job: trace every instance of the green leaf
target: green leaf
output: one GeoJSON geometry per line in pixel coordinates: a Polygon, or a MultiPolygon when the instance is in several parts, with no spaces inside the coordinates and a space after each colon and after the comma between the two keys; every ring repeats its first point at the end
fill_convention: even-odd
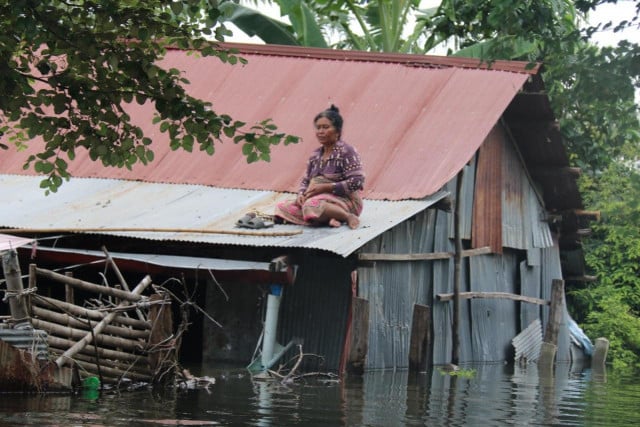
{"type": "Polygon", "coordinates": [[[292,33],[292,27],[288,25],[262,14],[256,10],[231,2],[225,2],[220,5],[220,9],[224,14],[225,20],[230,21],[249,36],[259,36],[266,44],[297,45],[301,45],[292,33]]]}

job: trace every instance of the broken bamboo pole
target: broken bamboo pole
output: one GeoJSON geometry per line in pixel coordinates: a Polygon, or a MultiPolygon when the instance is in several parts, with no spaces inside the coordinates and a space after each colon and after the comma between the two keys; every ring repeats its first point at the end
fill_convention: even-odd
{"type": "Polygon", "coordinates": [[[11,315],[15,323],[13,327],[28,327],[30,324],[26,301],[17,254],[16,250],[10,250],[2,253],[2,263],[6,284],[6,288],[4,300],[8,299],[11,315]]]}
{"type": "MultiPolygon", "coordinates": [[[[53,335],[78,340],[83,339],[88,333],[91,334],[91,330],[83,330],[61,325],[43,320],[33,318],[33,325],[37,328],[44,330],[53,335]]],[[[145,342],[138,340],[132,340],[103,334],[104,330],[100,330],[100,335],[96,334],[96,343],[100,345],[104,345],[116,348],[120,348],[126,350],[134,351],[143,349],[145,342]]]]}
{"type": "MultiPolygon", "coordinates": [[[[89,309],[60,301],[52,298],[37,295],[33,300],[34,305],[43,307],[63,311],[79,317],[85,317],[94,320],[101,320],[105,318],[108,313],[93,309],[89,309]]],[[[151,330],[151,323],[147,321],[141,321],[136,319],[132,319],[121,315],[117,315],[112,322],[127,326],[133,327],[138,329],[151,330]]]]}
{"type": "Polygon", "coordinates": [[[84,370],[92,374],[99,374],[100,372],[104,373],[108,377],[114,377],[118,379],[125,377],[134,380],[145,381],[149,381],[151,375],[147,375],[133,371],[132,370],[128,371],[100,365],[99,367],[94,363],[89,362],[85,361],[75,360],[75,362],[81,370],[84,370]]]}
{"type": "MultiPolygon", "coordinates": [[[[81,353],[84,354],[93,356],[97,353],[101,358],[110,359],[117,359],[123,361],[134,361],[139,359],[145,361],[148,365],[148,357],[143,354],[130,353],[116,350],[106,349],[106,348],[87,345],[81,353]]],[[[59,353],[61,354],[77,342],[69,340],[51,335],[47,336],[47,342],[50,348],[55,349],[60,349],[59,353]]]]}
{"type": "MultiPolygon", "coordinates": [[[[88,330],[90,329],[89,320],[82,319],[39,307],[33,307],[33,316],[39,319],[78,329],[88,330]]],[[[105,328],[104,333],[115,335],[119,337],[133,340],[140,339],[147,340],[150,333],[146,330],[140,330],[117,326],[109,325],[105,328]]]]}
{"type": "MultiPolygon", "coordinates": [[[[94,336],[101,334],[102,330],[116,317],[116,313],[109,313],[105,318],[100,321],[90,333],[86,334],[84,338],[79,341],[73,346],[58,358],[55,362],[58,367],[61,367],[77,353],[88,344],[92,342],[94,336]]],[[[131,293],[141,298],[142,293],[152,282],[151,278],[147,275],[131,293]]]]}
{"type": "MultiPolygon", "coordinates": [[[[460,292],[459,297],[462,299],[473,299],[477,298],[486,299],[505,299],[541,305],[549,305],[549,301],[543,299],[516,294],[514,294],[503,292],[486,292],[475,291],[471,292],[460,292]]],[[[453,300],[454,296],[452,293],[441,293],[436,295],[436,298],[440,301],[444,302],[453,300]]]]}
{"type": "MultiPolygon", "coordinates": [[[[107,262],[111,266],[115,273],[122,287],[128,292],[130,292],[129,286],[117,265],[104,245],[102,249],[105,255],[107,262]]],[[[138,307],[135,310],[139,320],[144,320],[146,319],[138,307]]]]}
{"type": "MultiPolygon", "coordinates": [[[[134,372],[146,376],[148,380],[152,376],[152,372],[146,363],[146,359],[138,361],[132,361],[132,363],[124,363],[120,361],[100,358],[100,367],[103,371],[106,368],[116,369],[121,371],[130,372],[134,372]]],[[[85,353],[79,353],[74,356],[74,360],[83,362],[97,365],[95,362],[95,356],[85,353]]],[[[51,349],[52,353],[57,354],[62,354],[65,349],[51,349]]]]}
{"type": "Polygon", "coordinates": [[[65,284],[68,284],[74,287],[86,291],[111,296],[120,300],[124,300],[130,302],[138,302],[142,297],[132,292],[128,292],[120,289],[111,288],[84,281],[76,278],[70,277],[48,270],[40,268],[36,268],[36,274],[65,284]]]}

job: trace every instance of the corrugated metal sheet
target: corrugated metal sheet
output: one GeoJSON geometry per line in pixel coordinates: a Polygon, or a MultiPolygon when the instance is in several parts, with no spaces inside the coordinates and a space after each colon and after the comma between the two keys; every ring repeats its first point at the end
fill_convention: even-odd
{"type": "MultiPolygon", "coordinates": [[[[239,260],[193,257],[170,255],[134,253],[111,252],[110,250],[109,254],[111,258],[117,262],[119,260],[126,260],[172,268],[185,269],[197,269],[223,271],[224,270],[254,270],[269,271],[270,264],[265,262],[260,262],[239,260]]],[[[70,253],[83,255],[98,259],[105,259],[105,252],[81,249],[72,249],[53,247],[45,247],[39,244],[36,251],[41,252],[70,253]]]]}
{"type": "MultiPolygon", "coordinates": [[[[361,266],[358,271],[359,275],[359,295],[369,301],[369,319],[370,323],[368,349],[366,363],[368,368],[383,369],[407,368],[409,360],[408,355],[414,304],[431,305],[432,269],[433,262],[407,262],[376,262],[361,266]]],[[[433,251],[436,216],[441,212],[434,210],[427,210],[408,221],[402,223],[377,238],[362,248],[362,252],[385,253],[428,253],[433,251]]]]}
{"type": "Polygon", "coordinates": [[[11,249],[15,249],[21,246],[27,245],[31,243],[34,239],[21,237],[5,234],[0,234],[0,251],[10,250],[11,249]]]}
{"type": "Polygon", "coordinates": [[[252,236],[236,234],[248,230],[235,228],[235,222],[246,212],[254,210],[271,214],[277,201],[292,197],[291,194],[262,191],[223,189],[204,186],[150,183],[103,179],[70,179],[57,193],[46,196],[38,186],[39,178],[13,175],[0,175],[0,186],[3,190],[3,207],[0,211],[0,227],[28,229],[36,228],[54,231],[58,229],[135,228],[166,230],[217,230],[221,234],[171,231],[148,232],[132,231],[111,231],[104,234],[155,240],[255,246],[292,247],[320,249],[346,256],[386,230],[432,205],[448,193],[440,192],[421,200],[392,201],[365,200],[360,228],[351,230],[345,226],[339,228],[321,227],[315,228],[290,225],[276,225],[272,228],[256,231],[259,235],[252,236]]]}
{"type": "Polygon", "coordinates": [[[486,141],[479,150],[476,169],[476,183],[473,203],[472,236],[472,248],[488,246],[496,253],[502,253],[502,221],[501,196],[504,191],[503,172],[503,161],[504,153],[502,137],[503,133],[499,127],[495,127],[486,141]]]}
{"type": "MultiPolygon", "coordinates": [[[[364,193],[368,199],[383,200],[420,199],[437,191],[454,176],[472,156],[529,76],[524,63],[504,63],[504,72],[495,64],[493,70],[469,68],[478,65],[478,61],[405,55],[352,54],[338,51],[265,48],[253,46],[243,53],[249,64],[232,66],[210,57],[200,57],[177,50],[169,50],[163,65],[180,69],[191,83],[189,92],[212,102],[216,111],[228,113],[250,125],[271,117],[282,131],[303,137],[303,142],[296,145],[274,147],[271,163],[247,164],[238,146],[229,141],[218,145],[212,157],[196,150],[192,153],[170,151],[166,134],[151,124],[153,106],[126,105],[128,112],[154,142],[155,161],[147,167],[139,165],[132,170],[104,168],[89,159],[85,152],[78,150],[69,170],[74,176],[85,177],[120,178],[138,181],[208,185],[220,187],[283,192],[296,190],[308,155],[317,145],[312,126],[312,118],[331,102],[339,106],[345,118],[344,139],[359,149],[368,175],[364,193]]],[[[26,157],[41,149],[43,142],[34,140],[25,152],[11,150],[0,157],[0,173],[23,174],[22,166],[26,157]]]]}
{"type": "Polygon", "coordinates": [[[524,363],[537,361],[539,357],[543,336],[541,323],[539,319],[535,319],[531,324],[519,334],[511,340],[515,350],[515,358],[516,363],[524,363]]]}
{"type": "MultiPolygon", "coordinates": [[[[536,265],[532,266],[528,265],[527,261],[522,261],[520,264],[520,285],[521,289],[520,294],[526,296],[537,298],[541,298],[541,265],[536,265]]],[[[541,314],[541,306],[536,304],[522,303],[520,306],[520,328],[523,328],[535,320],[540,318],[541,314]]]]}
{"type": "Polygon", "coordinates": [[[11,329],[3,327],[0,327],[0,339],[16,348],[27,351],[40,360],[45,360],[49,357],[47,338],[48,336],[47,331],[29,328],[17,328],[11,329]]]}
{"type": "MultiPolygon", "coordinates": [[[[517,333],[518,318],[515,301],[504,299],[490,299],[472,299],[470,303],[471,311],[472,359],[467,361],[498,361],[505,360],[511,345],[511,340],[517,333]]],[[[516,285],[518,264],[516,260],[516,253],[505,251],[501,256],[481,256],[469,258],[470,268],[471,291],[484,292],[500,292],[517,293],[516,285]]]]}
{"type": "MultiPolygon", "coordinates": [[[[339,370],[347,326],[348,310],[351,298],[351,272],[354,268],[352,263],[347,260],[337,260],[333,257],[325,257],[306,253],[297,272],[295,285],[284,289],[279,327],[279,334],[283,345],[296,338],[303,338],[303,349],[306,354],[315,354],[322,357],[305,357],[301,369],[308,371],[339,370]]],[[[282,360],[291,360],[299,355],[299,349],[293,348],[282,360]]]]}
{"type": "Polygon", "coordinates": [[[549,225],[545,220],[545,212],[542,199],[537,193],[528,175],[520,157],[511,142],[503,139],[503,183],[502,206],[502,236],[503,246],[518,249],[540,248],[553,246],[553,241],[549,225]]]}

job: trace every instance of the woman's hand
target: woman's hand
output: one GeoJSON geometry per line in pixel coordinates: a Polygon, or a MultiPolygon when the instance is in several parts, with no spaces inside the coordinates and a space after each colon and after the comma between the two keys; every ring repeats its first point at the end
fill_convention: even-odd
{"type": "Polygon", "coordinates": [[[324,193],[332,193],[334,184],[332,183],[311,183],[304,194],[306,198],[312,197],[324,193]]]}

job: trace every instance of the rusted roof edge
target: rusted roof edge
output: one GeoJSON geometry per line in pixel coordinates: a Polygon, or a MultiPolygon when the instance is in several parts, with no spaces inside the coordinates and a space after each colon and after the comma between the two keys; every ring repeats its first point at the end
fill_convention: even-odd
{"type": "Polygon", "coordinates": [[[240,54],[249,54],[271,56],[279,56],[350,61],[379,62],[405,64],[411,66],[434,67],[434,68],[447,67],[490,70],[512,72],[537,75],[542,64],[523,61],[516,61],[496,60],[490,63],[482,61],[476,58],[396,53],[389,53],[309,47],[269,44],[232,43],[224,42],[215,44],[221,48],[235,50],[240,54]]]}

